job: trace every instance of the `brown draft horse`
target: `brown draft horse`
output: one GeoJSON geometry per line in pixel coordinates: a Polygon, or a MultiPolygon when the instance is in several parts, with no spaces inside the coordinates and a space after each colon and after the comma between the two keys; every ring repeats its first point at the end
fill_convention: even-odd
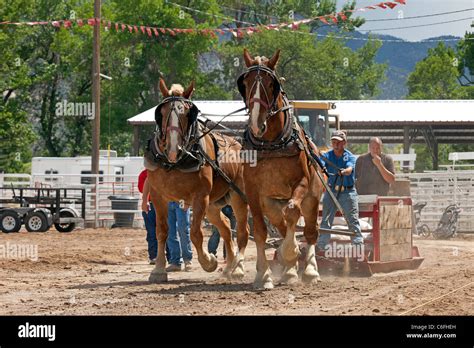
{"type": "MultiPolygon", "coordinates": [[[[158,244],[158,253],[155,267],[151,273],[149,281],[155,283],[167,281],[165,250],[165,244],[168,234],[168,201],[180,201],[186,206],[192,206],[191,239],[198,253],[198,260],[204,270],[212,273],[217,267],[217,258],[203,249],[203,239],[202,222],[205,216],[218,230],[224,241],[227,253],[227,265],[223,271],[225,276],[240,279],[244,276],[243,258],[248,239],[249,231],[247,222],[248,212],[248,206],[239,194],[230,189],[229,185],[221,176],[217,176],[215,172],[207,161],[198,171],[190,172],[184,172],[177,169],[164,168],[151,162],[145,156],[145,165],[148,170],[148,179],[150,186],[151,198],[156,210],[156,229],[158,244]],[[239,254],[235,251],[234,244],[232,240],[229,220],[221,212],[222,207],[229,203],[232,207],[237,221],[237,238],[239,254]]],[[[197,124],[203,136],[200,141],[207,154],[212,160],[216,160],[216,153],[213,140],[209,134],[204,135],[200,126],[196,119],[198,110],[189,99],[194,91],[194,80],[185,91],[181,85],[173,85],[169,91],[164,80],[160,78],[160,90],[165,100],[159,107],[155,115],[160,122],[161,131],[159,137],[155,139],[159,152],[165,156],[165,162],[170,165],[177,162],[181,156],[181,152],[186,150],[187,131],[193,123],[197,124]],[[179,98],[169,98],[175,96],[179,98]]],[[[219,163],[220,169],[243,191],[243,167],[241,163],[229,162],[219,163]]],[[[217,133],[212,133],[221,153],[239,152],[241,148],[240,144],[231,138],[217,133]]]]}
{"type": "Polygon", "coordinates": [[[303,131],[295,121],[286,96],[282,93],[279,81],[274,71],[280,55],[280,49],[269,59],[262,57],[252,58],[244,48],[244,58],[247,70],[238,80],[239,90],[249,110],[249,120],[244,148],[257,150],[257,165],[253,167],[246,163],[244,165],[244,176],[245,190],[253,217],[254,225],[254,236],[257,248],[257,273],[254,283],[255,288],[273,289],[272,275],[264,250],[267,233],[264,216],[277,228],[284,239],[277,251],[279,263],[284,267],[280,281],[289,285],[298,281],[297,265],[299,250],[295,236],[296,224],[302,214],[305,220],[304,235],[308,245],[302,279],[305,283],[316,283],[320,280],[315,255],[315,245],[319,234],[317,221],[319,204],[322,193],[322,185],[317,176],[314,167],[310,165],[304,147],[308,146],[303,131]],[[293,140],[298,146],[290,145],[293,140]]]}

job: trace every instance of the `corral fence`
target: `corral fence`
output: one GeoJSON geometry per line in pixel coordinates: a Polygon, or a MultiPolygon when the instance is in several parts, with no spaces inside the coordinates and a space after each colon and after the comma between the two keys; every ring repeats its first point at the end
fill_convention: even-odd
{"type": "Polygon", "coordinates": [[[459,219],[458,233],[474,233],[474,170],[449,170],[445,171],[436,171],[420,173],[402,174],[397,174],[397,178],[410,179],[410,189],[413,203],[427,202],[426,206],[421,212],[421,223],[425,223],[433,230],[435,230],[446,207],[451,204],[459,204],[462,210],[459,219]]]}

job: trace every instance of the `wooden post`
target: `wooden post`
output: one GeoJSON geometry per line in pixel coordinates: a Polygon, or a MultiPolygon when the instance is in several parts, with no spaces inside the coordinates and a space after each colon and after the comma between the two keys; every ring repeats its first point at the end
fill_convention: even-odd
{"type": "Polygon", "coordinates": [[[91,174],[99,174],[99,159],[100,137],[100,16],[101,18],[100,0],[95,0],[94,5],[94,14],[95,22],[93,34],[93,56],[92,79],[92,94],[95,112],[94,123],[92,129],[92,152],[91,157],[92,161],[91,166],[91,174]]]}
{"type": "MultiPolygon", "coordinates": [[[[100,36],[101,0],[94,0],[94,18],[95,20],[93,34],[93,55],[92,78],[92,93],[95,115],[92,130],[92,139],[91,170],[92,175],[99,174],[99,159],[100,137],[100,36]]],[[[97,211],[99,204],[98,198],[99,193],[97,189],[99,181],[96,176],[92,178],[93,187],[92,192],[95,194],[94,205],[96,212],[96,216],[94,225],[97,229],[97,211]]]]}
{"type": "MultiPolygon", "coordinates": [[[[410,128],[408,126],[404,126],[403,131],[404,129],[404,137],[403,148],[404,154],[409,154],[410,146],[410,131],[409,133],[410,128]]],[[[409,166],[409,162],[404,161],[403,164],[403,172],[407,173],[409,171],[408,166],[409,166]]]]}
{"type": "Polygon", "coordinates": [[[435,137],[433,144],[433,170],[438,170],[439,160],[439,155],[438,142],[436,138],[435,137]]]}
{"type": "Polygon", "coordinates": [[[133,125],[133,156],[139,156],[139,152],[140,140],[139,135],[140,131],[140,127],[137,125],[133,125]]]}

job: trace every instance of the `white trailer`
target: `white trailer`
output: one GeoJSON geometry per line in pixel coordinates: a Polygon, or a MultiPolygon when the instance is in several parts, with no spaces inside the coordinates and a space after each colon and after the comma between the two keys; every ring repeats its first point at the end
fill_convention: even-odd
{"type": "MultiPolygon", "coordinates": [[[[81,156],[79,157],[34,157],[32,160],[32,167],[31,172],[33,177],[38,181],[55,185],[86,185],[92,183],[92,178],[87,176],[91,174],[91,156],[81,156]]],[[[143,157],[115,157],[117,152],[111,152],[111,156],[107,156],[107,151],[101,151],[101,155],[99,161],[99,173],[105,176],[100,178],[100,182],[105,181],[110,182],[112,181],[119,182],[123,181],[124,177],[133,178],[138,178],[139,173],[144,169],[143,162],[143,157]]]]}

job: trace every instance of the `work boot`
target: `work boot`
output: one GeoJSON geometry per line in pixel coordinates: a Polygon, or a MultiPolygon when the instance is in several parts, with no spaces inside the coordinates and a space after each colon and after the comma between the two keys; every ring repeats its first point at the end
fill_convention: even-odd
{"type": "Polygon", "coordinates": [[[182,271],[182,267],[181,265],[171,264],[166,268],[167,273],[168,272],[178,272],[182,271]]]}
{"type": "Polygon", "coordinates": [[[192,261],[185,261],[185,265],[184,270],[187,272],[191,271],[193,267],[192,265],[192,261]]]}

